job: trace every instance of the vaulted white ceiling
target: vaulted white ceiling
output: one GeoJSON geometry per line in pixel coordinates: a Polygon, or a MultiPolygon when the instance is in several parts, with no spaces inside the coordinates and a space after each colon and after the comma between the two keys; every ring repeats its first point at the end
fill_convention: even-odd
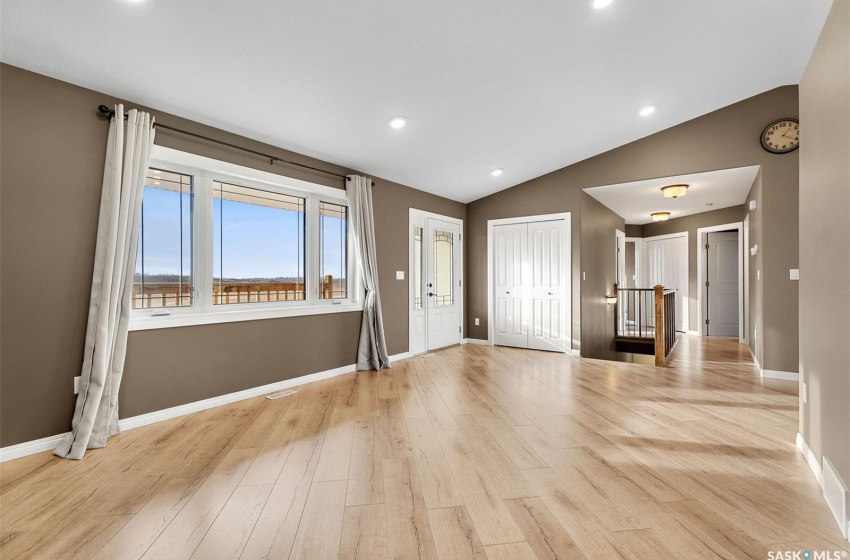
{"type": "Polygon", "coordinates": [[[602,11],[592,8],[589,0],[529,1],[489,0],[368,1],[332,0],[140,0],[3,0],[0,57],[8,63],[464,202],[468,202],[778,86],[798,83],[833,0],[616,0],[602,11]],[[386,124],[394,115],[406,115],[409,124],[399,131],[386,124]],[[648,118],[638,116],[639,109],[654,104],[658,110],[648,118]],[[490,176],[495,167],[506,170],[498,179],[490,176]]]}

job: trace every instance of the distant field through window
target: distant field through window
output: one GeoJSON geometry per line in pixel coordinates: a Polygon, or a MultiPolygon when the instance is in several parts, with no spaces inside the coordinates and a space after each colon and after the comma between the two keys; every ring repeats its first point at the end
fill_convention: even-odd
{"type": "Polygon", "coordinates": [[[131,300],[132,308],[151,308],[184,307],[193,305],[193,240],[192,236],[193,176],[151,168],[147,176],[144,189],[134,278],[131,300]]]}
{"type": "Polygon", "coordinates": [[[309,182],[155,145],[142,196],[142,207],[131,297],[131,331],[170,327],[361,311],[363,293],[348,230],[350,214],[345,189],[309,182]]]}
{"type": "Polygon", "coordinates": [[[344,299],[348,297],[347,274],[348,267],[347,242],[347,207],[341,205],[325,202],[320,202],[319,210],[320,218],[320,283],[319,298],[324,299],[344,299]]]}
{"type": "Polygon", "coordinates": [[[220,181],[213,182],[213,283],[212,300],[215,305],[287,301],[300,301],[305,299],[305,234],[306,202],[305,198],[236,185],[220,181]]]}

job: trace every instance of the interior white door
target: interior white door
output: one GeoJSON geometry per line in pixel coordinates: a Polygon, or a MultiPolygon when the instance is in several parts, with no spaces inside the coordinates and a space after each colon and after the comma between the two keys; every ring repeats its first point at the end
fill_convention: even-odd
{"type": "Polygon", "coordinates": [[[671,289],[676,291],[676,330],[681,331],[687,330],[687,320],[688,314],[687,303],[688,281],[688,249],[686,236],[678,236],[676,237],[645,241],[645,252],[647,256],[647,276],[649,288],[656,285],[663,285],[665,289],[671,289]]]}
{"type": "Polygon", "coordinates": [[[528,348],[528,331],[525,321],[527,313],[524,295],[524,288],[527,283],[528,272],[524,265],[527,261],[528,239],[528,223],[493,226],[493,227],[495,320],[494,327],[494,344],[524,348],[528,348]]]}
{"type": "Polygon", "coordinates": [[[426,221],[425,257],[426,287],[426,308],[427,348],[431,350],[461,343],[460,306],[459,292],[461,288],[459,279],[461,267],[459,246],[460,240],[460,225],[429,218],[426,221]]]}
{"type": "Polygon", "coordinates": [[[705,325],[706,335],[723,336],[739,336],[739,248],[737,232],[711,232],[706,234],[707,240],[706,259],[707,275],[707,283],[706,288],[708,312],[705,325]]]}
{"type": "Polygon", "coordinates": [[[563,220],[528,222],[528,249],[527,254],[529,274],[526,296],[529,323],[528,336],[528,348],[540,350],[557,351],[566,351],[566,344],[564,314],[566,307],[566,265],[564,257],[565,229],[563,220]]]}
{"type": "Polygon", "coordinates": [[[617,283],[619,287],[623,288],[627,286],[626,267],[626,262],[625,233],[619,230],[616,230],[616,257],[617,283]]]}

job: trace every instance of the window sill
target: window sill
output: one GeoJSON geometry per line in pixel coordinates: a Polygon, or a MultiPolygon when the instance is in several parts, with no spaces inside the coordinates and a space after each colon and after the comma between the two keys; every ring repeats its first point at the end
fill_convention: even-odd
{"type": "Polygon", "coordinates": [[[246,309],[227,311],[219,311],[204,313],[177,313],[173,315],[157,316],[131,315],[129,323],[129,331],[138,331],[189,326],[236,322],[313,315],[362,311],[363,307],[362,303],[350,303],[328,304],[298,307],[246,309]]]}

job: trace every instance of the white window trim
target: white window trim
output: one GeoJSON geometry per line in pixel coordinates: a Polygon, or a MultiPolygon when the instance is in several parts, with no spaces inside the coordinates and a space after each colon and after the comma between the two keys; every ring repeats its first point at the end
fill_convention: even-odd
{"type": "Polygon", "coordinates": [[[348,236],[348,299],[319,300],[319,280],[320,230],[318,209],[320,201],[348,206],[345,191],[183,152],[160,146],[154,146],[150,166],[187,174],[193,176],[193,267],[194,305],[190,307],[178,307],[131,310],[129,330],[132,331],[322,314],[363,311],[362,286],[350,232],[348,236]],[[305,233],[305,274],[306,300],[294,302],[270,302],[218,305],[212,304],[213,269],[212,232],[213,180],[220,180],[279,193],[306,198],[305,233]]]}

